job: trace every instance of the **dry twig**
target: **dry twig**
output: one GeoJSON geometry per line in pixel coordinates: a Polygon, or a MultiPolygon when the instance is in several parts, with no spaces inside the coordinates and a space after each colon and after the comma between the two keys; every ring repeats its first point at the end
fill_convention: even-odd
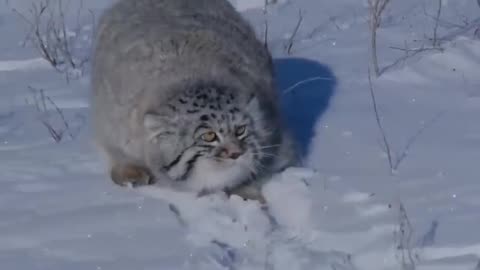
{"type": "Polygon", "coordinates": [[[399,253],[397,257],[400,261],[403,270],[416,270],[416,262],[417,256],[413,250],[413,246],[412,239],[414,234],[413,227],[410,221],[406,210],[402,202],[399,206],[399,213],[398,230],[393,234],[396,239],[396,248],[399,253]]]}
{"type": "Polygon", "coordinates": [[[405,159],[408,155],[411,148],[420,137],[425,131],[429,127],[439,120],[444,113],[443,111],[437,114],[432,118],[421,126],[413,135],[409,137],[406,144],[400,152],[395,153],[392,148],[381,119],[379,109],[378,111],[377,101],[375,93],[375,89],[373,85],[371,73],[370,69],[368,69],[368,77],[369,87],[374,114],[377,126],[379,129],[382,141],[382,147],[387,155],[388,163],[391,175],[395,174],[401,164],[405,159]]]}
{"type": "Polygon", "coordinates": [[[442,0],[438,0],[438,7],[435,19],[435,23],[433,31],[433,35],[432,46],[435,47],[433,48],[438,47],[438,30],[439,22],[441,14],[442,8],[442,0]]]}
{"type": "Polygon", "coordinates": [[[376,99],[374,87],[372,82],[372,78],[370,67],[368,70],[368,79],[370,92],[372,103],[375,119],[381,135],[382,136],[383,146],[387,155],[389,165],[391,174],[395,173],[394,172],[394,166],[393,155],[391,150],[390,143],[388,140],[385,130],[381,121],[376,99]]]}
{"type": "Polygon", "coordinates": [[[377,31],[379,27],[380,29],[381,23],[382,15],[387,5],[389,4],[390,0],[368,0],[370,21],[370,27],[371,37],[370,41],[371,51],[371,56],[372,66],[374,70],[376,77],[378,77],[381,75],[381,71],[379,67],[378,61],[377,50],[377,31]]]}
{"type": "Polygon", "coordinates": [[[298,20],[296,25],[293,31],[288,40],[287,44],[285,45],[285,49],[288,55],[290,55],[293,47],[296,36],[301,26],[303,19],[302,11],[300,9],[299,11],[298,20]]]}
{"type": "Polygon", "coordinates": [[[332,81],[335,79],[331,77],[327,77],[318,76],[314,77],[308,78],[298,82],[291,86],[287,88],[282,91],[282,94],[286,94],[289,93],[301,85],[315,81],[319,81],[321,80],[328,81],[332,81]]]}

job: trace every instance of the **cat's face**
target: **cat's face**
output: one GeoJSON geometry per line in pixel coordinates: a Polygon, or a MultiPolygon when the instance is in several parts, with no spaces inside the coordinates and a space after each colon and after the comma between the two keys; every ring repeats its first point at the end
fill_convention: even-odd
{"type": "Polygon", "coordinates": [[[168,106],[171,113],[170,119],[163,119],[159,120],[157,115],[146,119],[146,127],[150,130],[151,138],[158,142],[151,147],[158,147],[166,156],[163,168],[171,178],[177,181],[184,181],[185,185],[197,190],[213,190],[226,187],[231,187],[254,176],[262,170],[264,160],[268,155],[269,150],[268,139],[271,131],[256,97],[239,97],[232,91],[216,87],[206,87],[189,91],[170,101],[168,106]]]}

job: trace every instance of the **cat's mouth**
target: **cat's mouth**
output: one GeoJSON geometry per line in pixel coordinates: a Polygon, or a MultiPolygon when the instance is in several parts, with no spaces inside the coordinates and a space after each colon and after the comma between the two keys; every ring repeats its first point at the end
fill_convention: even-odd
{"type": "Polygon", "coordinates": [[[221,169],[230,169],[236,167],[246,168],[244,169],[246,170],[250,170],[254,167],[253,160],[253,156],[248,150],[237,157],[233,158],[214,157],[213,160],[216,166],[217,166],[221,169]]]}
{"type": "Polygon", "coordinates": [[[233,159],[229,158],[215,157],[213,159],[216,164],[220,166],[232,167],[239,164],[240,163],[242,163],[242,160],[245,159],[245,154],[243,154],[237,158],[233,159]]]}
{"type": "Polygon", "coordinates": [[[199,159],[194,168],[194,172],[190,173],[190,178],[184,184],[195,190],[202,190],[206,189],[211,190],[218,190],[227,187],[233,187],[250,178],[252,174],[252,165],[254,161],[248,158],[253,156],[247,151],[236,159],[222,159],[212,156],[199,159]]]}

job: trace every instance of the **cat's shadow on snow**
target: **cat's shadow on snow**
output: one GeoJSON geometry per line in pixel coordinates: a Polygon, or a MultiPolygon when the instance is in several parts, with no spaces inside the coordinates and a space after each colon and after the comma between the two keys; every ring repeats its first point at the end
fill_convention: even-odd
{"type": "Polygon", "coordinates": [[[315,134],[315,126],[329,106],[330,101],[334,93],[337,82],[336,78],[330,68],[318,62],[312,60],[301,58],[278,58],[274,60],[276,87],[279,91],[281,110],[287,126],[292,131],[293,136],[301,151],[302,157],[308,154],[308,150],[312,138],[315,134]]]}

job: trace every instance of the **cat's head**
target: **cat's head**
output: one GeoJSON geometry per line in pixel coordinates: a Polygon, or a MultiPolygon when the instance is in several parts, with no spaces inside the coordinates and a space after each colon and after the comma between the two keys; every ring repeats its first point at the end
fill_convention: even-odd
{"type": "Polygon", "coordinates": [[[144,120],[144,124],[147,131],[150,150],[153,154],[157,150],[162,152],[162,167],[173,180],[180,181],[187,181],[187,185],[199,190],[214,189],[232,186],[248,179],[262,172],[273,155],[274,146],[271,139],[275,121],[268,119],[268,108],[263,107],[261,100],[258,96],[241,92],[230,88],[209,84],[205,84],[186,90],[171,100],[161,113],[147,113],[144,120]]]}

